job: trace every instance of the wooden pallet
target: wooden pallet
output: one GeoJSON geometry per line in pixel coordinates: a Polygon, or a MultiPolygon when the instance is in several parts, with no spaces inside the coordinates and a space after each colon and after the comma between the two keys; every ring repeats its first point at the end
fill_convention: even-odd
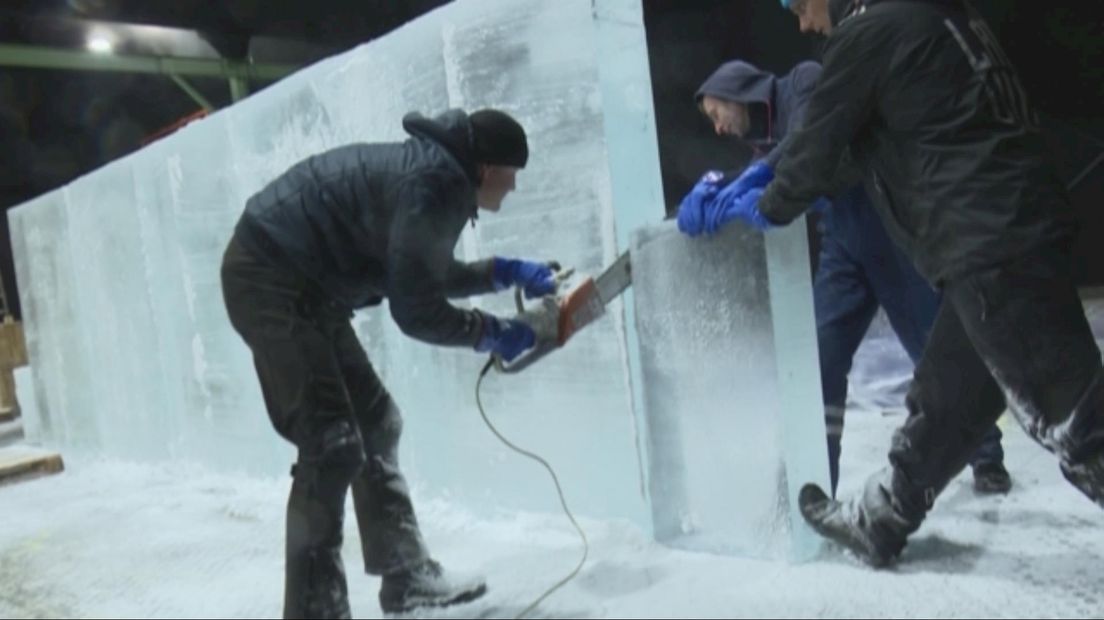
{"type": "Polygon", "coordinates": [[[0,485],[29,478],[58,473],[64,470],[64,465],[60,454],[49,450],[24,446],[11,446],[0,449],[0,485]]]}

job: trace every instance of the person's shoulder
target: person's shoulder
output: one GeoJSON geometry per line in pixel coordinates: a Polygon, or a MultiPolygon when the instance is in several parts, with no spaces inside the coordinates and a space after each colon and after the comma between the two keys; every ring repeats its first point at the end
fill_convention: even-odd
{"type": "Polygon", "coordinates": [[[845,18],[833,29],[826,42],[824,52],[826,56],[840,50],[847,50],[853,54],[871,53],[878,49],[892,46],[908,27],[907,20],[901,13],[881,8],[893,3],[884,3],[857,12],[845,18]]]}
{"type": "Polygon", "coordinates": [[[895,2],[885,1],[874,3],[857,11],[846,17],[835,27],[829,39],[836,37],[854,37],[880,35],[884,38],[891,38],[905,32],[927,27],[933,21],[940,23],[945,19],[945,12],[951,6],[945,2],[916,0],[908,2],[895,2]]]}
{"type": "Polygon", "coordinates": [[[791,73],[793,86],[796,92],[806,92],[812,90],[815,86],[822,72],[822,67],[819,63],[812,61],[803,61],[794,67],[791,73]]]}

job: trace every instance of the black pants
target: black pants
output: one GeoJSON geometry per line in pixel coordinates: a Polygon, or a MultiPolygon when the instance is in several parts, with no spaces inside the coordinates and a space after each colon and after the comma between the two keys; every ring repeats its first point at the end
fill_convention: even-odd
{"type": "Polygon", "coordinates": [[[351,311],[324,299],[304,277],[257,258],[232,239],[222,260],[223,295],[232,324],[251,348],[270,420],[278,433],[299,448],[287,513],[285,617],[350,617],[346,583],[340,554],[346,492],[351,487],[367,573],[385,574],[418,564],[428,557],[396,455],[402,424],[400,413],[373,369],[350,324],[351,311]]]}
{"type": "MultiPolygon", "coordinates": [[[[849,374],[855,355],[879,308],[883,308],[894,332],[914,365],[921,359],[941,303],[941,297],[916,270],[911,261],[891,240],[874,210],[850,192],[844,199],[836,201],[821,221],[821,248],[813,292],[826,428],[828,433],[829,468],[833,496],[838,482],[849,374]]],[[[970,464],[1003,463],[1002,433],[994,423],[988,430],[970,460],[970,464]]]]}
{"type": "Polygon", "coordinates": [[[1029,435],[1058,457],[1063,474],[1082,492],[1104,508],[1104,383],[1100,355],[1071,276],[1070,253],[1064,246],[1044,247],[1015,262],[949,282],[944,290],[944,301],[907,398],[910,417],[895,435],[890,455],[892,466],[892,496],[898,512],[917,526],[943,488],[960,472],[1006,404],[1029,435]]]}

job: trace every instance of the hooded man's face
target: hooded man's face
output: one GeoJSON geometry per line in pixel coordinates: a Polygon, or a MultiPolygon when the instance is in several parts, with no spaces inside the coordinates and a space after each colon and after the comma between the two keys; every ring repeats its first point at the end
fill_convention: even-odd
{"type": "Polygon", "coordinates": [[[516,175],[519,169],[511,166],[491,165],[480,165],[480,172],[481,182],[476,191],[478,206],[487,211],[498,212],[506,195],[516,188],[516,175]]]}
{"type": "Polygon", "coordinates": [[[791,11],[798,17],[801,33],[818,33],[824,35],[829,35],[833,29],[828,6],[830,0],[793,0],[790,5],[791,11]]]}
{"type": "Polygon", "coordinates": [[[701,107],[704,114],[710,119],[717,135],[729,135],[741,138],[746,136],[750,128],[750,117],[747,105],[730,101],[707,95],[702,98],[701,107]]]}

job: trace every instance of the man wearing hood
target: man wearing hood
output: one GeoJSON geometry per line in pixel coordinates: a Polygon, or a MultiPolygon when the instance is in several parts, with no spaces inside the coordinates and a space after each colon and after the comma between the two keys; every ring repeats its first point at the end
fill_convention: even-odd
{"type": "Polygon", "coordinates": [[[351,614],[340,553],[346,493],[351,485],[366,572],[383,578],[378,600],[388,614],[473,600],[485,592],[483,581],[450,579],[426,549],[396,456],[402,423],[398,408],[375,372],[350,323],[353,309],[389,301],[391,316],[404,333],[428,344],[467,347],[511,360],[535,343],[534,329],[524,323],[450,305],[448,298],[476,295],[518,285],[531,297],[552,293],[556,285],[549,265],[501,257],[465,265],[452,257],[464,224],[475,220],[478,208],[497,212],[529,155],[525,131],[511,116],[493,109],[470,114],[454,109],[432,120],[412,112],[402,122],[411,137],[402,142],[346,145],[309,158],[292,167],[249,199],[224,256],[222,272],[224,298],[232,325],[251,348],[269,416],[276,431],[299,449],[287,511],[286,568],[284,618],[348,618],[351,614]]]}
{"type": "Polygon", "coordinates": [[[949,481],[959,472],[1006,404],[1029,435],[1058,457],[1061,472],[1074,487],[1104,508],[1104,369],[1072,276],[1074,221],[1067,193],[1046,157],[1037,117],[1011,64],[987,25],[964,0],[782,0],[800,19],[802,29],[828,33],[822,76],[808,102],[803,126],[789,135],[777,166],[746,180],[725,215],[763,229],[791,222],[838,182],[848,152],[865,174],[865,185],[890,236],[903,248],[926,279],[942,289],[943,301],[908,394],[909,418],[893,438],[888,468],[871,476],[862,495],[838,503],[813,484],[804,487],[799,498],[804,517],[821,534],[841,544],[874,566],[883,566],[897,557],[949,481]]]}
{"type": "MultiPolygon", "coordinates": [[[[878,309],[883,308],[896,335],[914,364],[919,360],[940,303],[939,296],[888,237],[860,183],[834,196],[830,207],[823,210],[820,222],[821,248],[814,285],[814,300],[832,494],[836,492],[849,373],[855,354],[878,309]]],[[[695,95],[700,109],[711,120],[717,135],[732,135],[750,143],[772,165],[776,165],[783,150],[773,148],[797,125],[822,70],[818,63],[802,62],[781,78],[740,60],[724,63],[706,80],[695,95]]],[[[994,424],[971,459],[975,488],[981,493],[1006,493],[1012,482],[1004,466],[1000,430],[994,424]]],[[[692,192],[680,211],[680,226],[686,233],[695,234],[693,211],[702,207],[692,192]]]]}

